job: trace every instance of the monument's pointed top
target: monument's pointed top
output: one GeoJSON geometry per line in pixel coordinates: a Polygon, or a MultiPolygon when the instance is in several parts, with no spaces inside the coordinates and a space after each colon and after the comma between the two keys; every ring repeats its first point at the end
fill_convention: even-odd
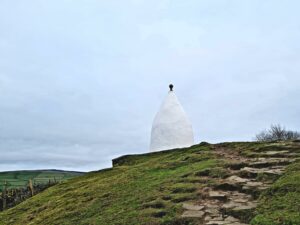
{"type": "Polygon", "coordinates": [[[192,126],[185,112],[175,94],[173,90],[174,87],[171,83],[169,86],[170,90],[165,99],[154,119],[152,127],[151,136],[150,151],[158,151],[170,149],[188,147],[194,144],[194,139],[192,126]]]}

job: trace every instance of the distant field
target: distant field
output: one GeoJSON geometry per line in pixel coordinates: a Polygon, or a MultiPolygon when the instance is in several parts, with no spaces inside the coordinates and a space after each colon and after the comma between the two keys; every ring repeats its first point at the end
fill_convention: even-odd
{"type": "Polygon", "coordinates": [[[51,170],[33,170],[31,171],[16,171],[0,172],[0,191],[2,191],[2,189],[5,183],[7,184],[7,188],[15,188],[27,186],[30,179],[36,184],[39,183],[45,183],[49,182],[49,180],[53,182],[54,180],[59,181],[67,180],[68,179],[79,176],[84,174],[85,173],[69,171],[51,170]]]}

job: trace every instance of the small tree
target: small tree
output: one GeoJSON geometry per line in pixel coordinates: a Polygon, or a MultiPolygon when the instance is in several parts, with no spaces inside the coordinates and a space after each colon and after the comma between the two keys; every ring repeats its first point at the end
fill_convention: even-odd
{"type": "Polygon", "coordinates": [[[256,135],[255,139],[258,141],[270,141],[287,140],[295,140],[300,139],[300,133],[295,131],[286,130],[285,128],[278,124],[279,125],[271,125],[270,129],[263,131],[256,135]]]}

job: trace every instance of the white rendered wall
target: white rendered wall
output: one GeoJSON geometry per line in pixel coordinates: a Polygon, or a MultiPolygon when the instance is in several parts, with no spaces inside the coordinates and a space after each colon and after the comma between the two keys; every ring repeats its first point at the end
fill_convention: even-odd
{"type": "Polygon", "coordinates": [[[177,148],[188,147],[192,146],[194,143],[194,138],[192,126],[187,116],[177,98],[174,91],[170,91],[167,97],[161,107],[154,120],[152,128],[151,137],[150,151],[158,151],[177,148]]]}

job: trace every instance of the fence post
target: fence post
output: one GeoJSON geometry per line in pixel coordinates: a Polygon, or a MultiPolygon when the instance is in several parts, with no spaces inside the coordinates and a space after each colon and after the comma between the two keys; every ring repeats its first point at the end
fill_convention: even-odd
{"type": "Polygon", "coordinates": [[[30,179],[29,182],[29,187],[31,192],[31,196],[35,195],[34,194],[34,189],[32,179],[30,179]]]}
{"type": "Polygon", "coordinates": [[[5,179],[4,184],[3,191],[2,192],[3,206],[3,210],[7,209],[6,208],[6,204],[7,192],[7,182],[5,179]]]}

